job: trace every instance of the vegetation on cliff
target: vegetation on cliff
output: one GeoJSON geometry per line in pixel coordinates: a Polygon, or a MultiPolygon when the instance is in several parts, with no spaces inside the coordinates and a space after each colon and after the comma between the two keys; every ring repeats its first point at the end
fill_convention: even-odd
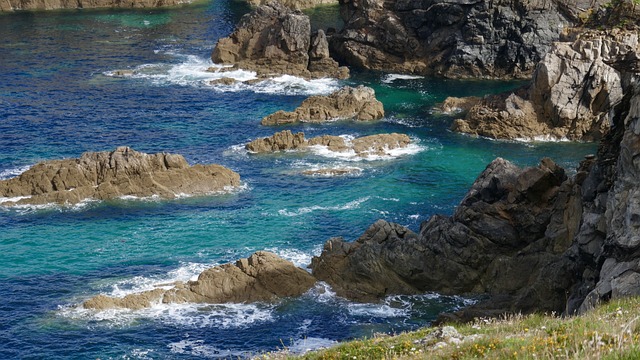
{"type": "Polygon", "coordinates": [[[635,297],[612,301],[580,316],[565,318],[558,317],[554,314],[516,315],[504,317],[500,319],[478,319],[472,323],[462,325],[428,328],[395,336],[377,335],[372,338],[347,342],[331,348],[307,353],[301,356],[290,354],[285,350],[278,353],[262,355],[263,359],[457,359],[475,359],[479,358],[502,359],[556,359],[560,358],[587,359],[640,359],[640,298],[635,297]]]}

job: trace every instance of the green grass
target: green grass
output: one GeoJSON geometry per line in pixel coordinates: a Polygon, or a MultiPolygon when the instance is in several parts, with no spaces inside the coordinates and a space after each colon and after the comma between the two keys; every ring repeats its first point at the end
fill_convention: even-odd
{"type": "Polygon", "coordinates": [[[536,314],[524,316],[520,315],[509,316],[502,319],[477,319],[473,324],[453,325],[461,337],[461,342],[444,341],[433,336],[440,328],[427,328],[394,336],[380,335],[372,338],[346,342],[331,348],[312,352],[299,356],[284,351],[260,355],[259,359],[342,359],[346,360],[369,359],[473,359],[481,358],[492,359],[600,359],[615,360],[640,359],[640,298],[627,298],[613,301],[581,316],[562,318],[557,316],[536,314]]]}

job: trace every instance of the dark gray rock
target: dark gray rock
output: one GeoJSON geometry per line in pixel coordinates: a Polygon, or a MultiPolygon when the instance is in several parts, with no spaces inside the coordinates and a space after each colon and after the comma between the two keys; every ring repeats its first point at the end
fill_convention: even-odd
{"type": "MultiPolygon", "coordinates": [[[[528,78],[554,41],[559,40],[564,28],[575,22],[580,14],[575,2],[565,4],[563,0],[514,0],[481,1],[477,0],[407,0],[393,1],[371,0],[341,0],[341,13],[345,22],[344,30],[332,38],[331,44],[335,54],[349,65],[362,68],[407,73],[429,74],[453,78],[528,78]]],[[[587,9],[603,1],[590,2],[581,1],[587,9]]]]}

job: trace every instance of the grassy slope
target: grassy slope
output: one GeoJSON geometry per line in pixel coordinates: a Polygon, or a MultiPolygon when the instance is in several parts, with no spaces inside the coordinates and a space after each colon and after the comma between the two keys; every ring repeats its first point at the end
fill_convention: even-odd
{"type": "Polygon", "coordinates": [[[640,359],[640,298],[629,298],[610,302],[582,316],[565,318],[549,315],[511,316],[504,319],[479,319],[475,323],[454,326],[463,342],[455,344],[456,340],[445,342],[440,338],[433,338],[439,328],[427,328],[394,336],[378,336],[371,339],[360,340],[343,343],[332,348],[308,353],[302,356],[296,356],[283,352],[261,355],[261,359],[462,359],[474,359],[478,358],[499,359],[640,359]]]}

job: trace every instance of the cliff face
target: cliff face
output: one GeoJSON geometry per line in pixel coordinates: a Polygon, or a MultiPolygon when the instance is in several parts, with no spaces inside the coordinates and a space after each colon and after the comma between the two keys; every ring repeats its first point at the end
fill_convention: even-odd
{"type": "Polygon", "coordinates": [[[436,75],[454,78],[529,78],[536,65],[548,51],[552,43],[560,38],[563,29],[577,20],[580,9],[587,9],[599,3],[585,0],[566,2],[562,0],[499,0],[493,1],[471,0],[405,0],[395,1],[373,0],[340,0],[345,27],[330,43],[337,56],[354,67],[387,71],[436,75]]]}
{"type": "Polygon", "coordinates": [[[603,139],[596,157],[588,157],[581,164],[575,176],[567,178],[564,171],[547,158],[536,167],[521,169],[500,158],[492,162],[479,177],[451,217],[435,216],[422,224],[419,235],[399,225],[380,220],[373,225],[353,244],[338,238],[328,240],[320,256],[312,259],[313,276],[332,285],[338,294],[357,300],[370,300],[391,294],[436,291],[449,294],[488,294],[492,299],[481,306],[463,311],[461,317],[496,314],[505,311],[552,311],[570,313],[586,310],[598,302],[623,296],[640,294],[640,266],[637,259],[640,255],[640,160],[640,87],[638,77],[624,72],[637,67],[637,60],[626,59],[612,64],[624,73],[621,79],[625,95],[613,109],[612,128],[603,139]]]}
{"type": "Polygon", "coordinates": [[[65,9],[88,8],[144,8],[170,6],[174,6],[191,2],[188,0],[0,0],[0,12],[7,12],[21,10],[42,10],[65,9]]]}
{"type": "Polygon", "coordinates": [[[539,137],[576,140],[597,141],[608,131],[613,114],[611,110],[623,97],[621,78],[620,72],[609,65],[614,59],[637,55],[640,51],[637,31],[624,31],[617,28],[605,31],[587,31],[579,35],[574,42],[555,42],[549,52],[537,66],[530,85],[517,91],[488,96],[475,100],[476,104],[470,107],[464,119],[458,119],[453,123],[452,130],[465,133],[500,139],[513,139],[517,138],[534,139],[539,137]]]}

